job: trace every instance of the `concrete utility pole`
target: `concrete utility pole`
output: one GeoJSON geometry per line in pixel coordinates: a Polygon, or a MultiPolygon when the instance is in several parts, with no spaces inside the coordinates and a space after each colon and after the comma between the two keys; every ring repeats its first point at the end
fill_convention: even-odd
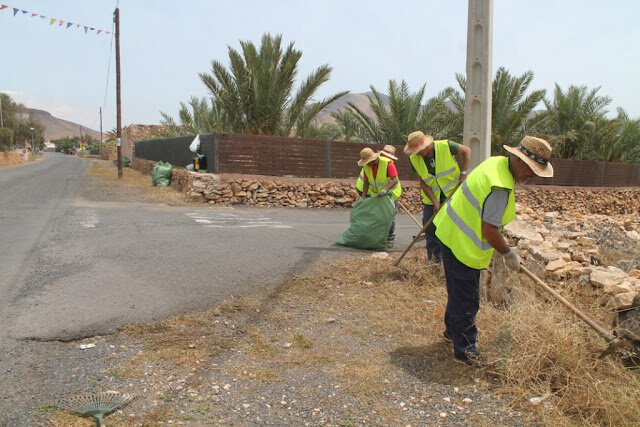
{"type": "Polygon", "coordinates": [[[472,150],[471,167],[472,169],[491,155],[491,122],[492,100],[492,46],[493,0],[469,0],[466,74],[467,78],[466,83],[463,138],[463,144],[472,150]]]}
{"type": "Polygon", "coordinates": [[[117,147],[117,162],[118,178],[123,179],[122,161],[121,134],[121,92],[120,69],[120,45],[119,22],[119,8],[116,8],[114,13],[115,31],[116,57],[116,87],[117,95],[116,93],[117,101],[117,139],[116,143],[117,147]]]}

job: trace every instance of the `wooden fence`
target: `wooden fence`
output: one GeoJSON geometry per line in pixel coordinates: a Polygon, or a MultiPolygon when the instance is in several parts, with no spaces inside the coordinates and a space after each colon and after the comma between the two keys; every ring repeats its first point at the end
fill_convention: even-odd
{"type": "MultiPolygon", "coordinates": [[[[215,134],[200,135],[201,151],[206,157],[209,171],[215,173],[236,173],[283,176],[344,178],[355,178],[359,173],[361,168],[357,166],[360,150],[367,145],[374,150],[382,149],[383,145],[312,139],[221,133],[215,134]]],[[[555,173],[552,179],[535,178],[530,183],[539,185],[619,187],[640,186],[640,164],[611,163],[564,159],[552,159],[555,173]]],[[[176,138],[136,141],[134,156],[156,161],[162,160],[183,167],[190,163],[193,155],[187,148],[194,137],[181,137],[176,138]]],[[[416,176],[412,169],[408,156],[402,153],[403,146],[397,146],[397,154],[398,159],[395,163],[401,180],[415,180],[416,176]]]]}

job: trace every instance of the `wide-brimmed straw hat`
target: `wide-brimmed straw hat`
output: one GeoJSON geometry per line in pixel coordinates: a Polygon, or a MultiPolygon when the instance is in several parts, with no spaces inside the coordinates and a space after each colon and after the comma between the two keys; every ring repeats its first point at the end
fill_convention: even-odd
{"type": "Polygon", "coordinates": [[[398,159],[395,155],[396,151],[396,147],[392,145],[385,145],[383,149],[378,153],[383,156],[384,156],[393,160],[398,160],[398,159]]]}
{"type": "Polygon", "coordinates": [[[421,151],[425,148],[432,144],[434,140],[432,136],[426,135],[420,131],[414,131],[408,135],[408,141],[403,150],[405,154],[410,155],[415,154],[421,151]]]}
{"type": "Polygon", "coordinates": [[[360,155],[360,159],[358,162],[358,166],[362,167],[374,160],[378,158],[381,154],[374,152],[371,148],[367,147],[361,150],[360,155]]]}
{"type": "Polygon", "coordinates": [[[505,145],[502,146],[510,153],[518,157],[526,163],[537,176],[544,177],[553,177],[553,168],[550,161],[552,148],[546,140],[531,136],[525,136],[517,147],[513,147],[505,145]]]}

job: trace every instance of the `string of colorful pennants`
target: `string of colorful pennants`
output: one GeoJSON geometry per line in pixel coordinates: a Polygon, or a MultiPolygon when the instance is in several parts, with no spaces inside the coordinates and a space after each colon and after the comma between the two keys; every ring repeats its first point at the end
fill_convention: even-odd
{"type": "Polygon", "coordinates": [[[58,25],[56,26],[67,29],[74,26],[78,29],[84,29],[85,34],[88,34],[89,31],[96,31],[96,35],[105,34],[109,34],[112,32],[80,24],[76,24],[71,22],[56,18],[50,17],[37,13],[30,12],[26,10],[19,9],[14,7],[12,8],[5,4],[0,4],[0,11],[7,9],[8,12],[11,8],[13,10],[13,16],[16,17],[20,13],[23,15],[30,15],[31,18],[38,17],[45,21],[45,23],[48,18],[49,25],[54,25],[57,21],[58,25]]]}

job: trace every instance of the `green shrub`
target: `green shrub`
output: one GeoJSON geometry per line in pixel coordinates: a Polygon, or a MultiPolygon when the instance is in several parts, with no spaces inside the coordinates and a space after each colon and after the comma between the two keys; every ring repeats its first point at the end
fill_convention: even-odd
{"type": "Polygon", "coordinates": [[[13,146],[13,132],[10,128],[2,127],[0,129],[0,151],[5,151],[11,149],[13,146]]]}

